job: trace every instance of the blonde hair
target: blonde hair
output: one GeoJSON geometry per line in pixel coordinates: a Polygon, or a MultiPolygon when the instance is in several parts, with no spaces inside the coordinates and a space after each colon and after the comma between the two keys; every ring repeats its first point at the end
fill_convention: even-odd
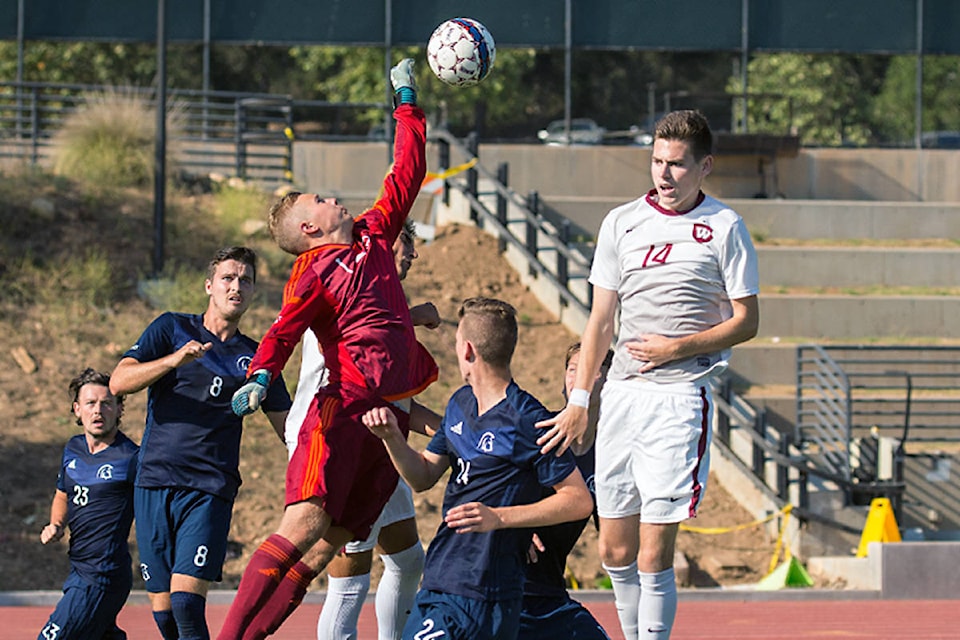
{"type": "Polygon", "coordinates": [[[305,242],[295,225],[291,223],[293,219],[291,214],[299,197],[302,196],[301,192],[292,191],[286,194],[276,201],[271,207],[268,214],[268,229],[272,237],[281,249],[294,255],[298,255],[306,249],[305,242]]]}

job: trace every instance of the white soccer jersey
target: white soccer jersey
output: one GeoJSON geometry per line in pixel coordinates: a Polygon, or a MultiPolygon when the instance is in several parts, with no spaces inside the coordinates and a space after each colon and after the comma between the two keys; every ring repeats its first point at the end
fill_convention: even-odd
{"type": "Polygon", "coordinates": [[[299,378],[293,402],[285,421],[284,430],[285,441],[288,449],[288,457],[292,455],[297,445],[300,428],[307,414],[309,407],[319,388],[326,385],[328,380],[328,372],[325,366],[325,359],[320,349],[317,338],[313,331],[309,329],[303,333],[302,344],[302,357],[299,378]]]}
{"type": "Polygon", "coordinates": [[[652,190],[647,195],[611,210],[602,223],[589,280],[592,284],[618,293],[621,323],[615,357],[608,377],[613,380],[644,379],[661,382],[688,381],[720,373],[726,366],[729,350],[669,363],[640,375],[640,363],[628,354],[622,344],[643,334],[656,334],[673,338],[697,333],[719,324],[733,316],[730,301],[759,294],[759,281],[756,253],[745,224],[738,214],[714,198],[703,195],[693,209],[682,214],[662,209],[652,199],[656,192],[652,190]]]}

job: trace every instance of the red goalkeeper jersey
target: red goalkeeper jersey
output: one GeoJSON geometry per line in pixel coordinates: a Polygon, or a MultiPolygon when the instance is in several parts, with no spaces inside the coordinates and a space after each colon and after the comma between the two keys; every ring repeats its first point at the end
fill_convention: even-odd
{"type": "Polygon", "coordinates": [[[318,338],[329,372],[329,385],[335,387],[346,384],[368,390],[373,395],[392,400],[415,395],[437,379],[437,366],[425,348],[417,342],[406,301],[397,272],[392,246],[420,189],[426,171],[424,114],[417,106],[400,105],[393,114],[398,123],[395,146],[395,162],[384,181],[382,197],[355,221],[352,244],[330,244],[315,248],[300,255],[295,262],[285,290],[280,314],[262,340],[248,371],[267,369],[274,380],[280,373],[305,330],[310,327],[318,338]]]}

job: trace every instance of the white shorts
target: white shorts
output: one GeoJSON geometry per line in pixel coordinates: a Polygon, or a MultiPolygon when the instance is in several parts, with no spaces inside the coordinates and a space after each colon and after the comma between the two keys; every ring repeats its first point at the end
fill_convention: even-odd
{"type": "Polygon", "coordinates": [[[639,515],[642,522],[668,524],[694,517],[706,487],[709,469],[709,451],[712,434],[713,402],[709,387],[693,383],[677,383],[663,384],[633,381],[606,381],[601,393],[601,405],[596,444],[596,465],[595,478],[598,513],[601,518],[617,518],[639,515]]]}
{"type": "Polygon", "coordinates": [[[412,491],[402,478],[398,480],[396,489],[381,512],[377,520],[372,527],[370,535],[364,540],[355,540],[344,546],[347,553],[354,554],[372,550],[376,544],[381,529],[387,526],[403,520],[415,518],[415,509],[412,497],[412,491]]]}

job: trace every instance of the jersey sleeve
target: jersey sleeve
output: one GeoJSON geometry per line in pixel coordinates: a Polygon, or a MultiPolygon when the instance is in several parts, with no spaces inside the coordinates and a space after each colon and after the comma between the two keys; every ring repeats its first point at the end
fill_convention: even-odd
{"type": "Polygon", "coordinates": [[[124,353],[122,357],[130,357],[140,362],[149,362],[165,356],[173,352],[174,320],[173,316],[169,311],[159,316],[151,322],[134,345],[124,353]]]}
{"type": "Polygon", "coordinates": [[[394,162],[384,180],[381,193],[374,206],[362,215],[372,232],[383,234],[391,246],[399,235],[405,220],[421,188],[426,172],[426,157],[425,150],[426,126],[424,113],[420,108],[413,105],[399,105],[392,115],[397,122],[396,136],[394,148],[394,162]]]}
{"type": "Polygon", "coordinates": [[[602,222],[598,235],[589,280],[591,284],[605,289],[614,291],[618,290],[621,278],[620,267],[616,249],[616,216],[611,213],[606,216],[602,222]]]}
{"type": "Polygon", "coordinates": [[[285,289],[284,303],[276,319],[264,336],[248,368],[248,374],[260,369],[265,369],[270,372],[271,380],[277,380],[294,349],[307,329],[324,317],[333,317],[335,310],[333,305],[326,295],[326,288],[321,284],[312,270],[306,269],[292,275],[285,289]]]}
{"type": "Polygon", "coordinates": [[[59,468],[58,473],[56,484],[56,488],[62,492],[66,492],[66,482],[64,470],[66,463],[67,465],[66,456],[67,452],[67,448],[65,448],[62,454],[61,459],[61,463],[59,468]]]}
{"type": "Polygon", "coordinates": [[[732,300],[753,296],[759,294],[759,279],[757,255],[745,223],[742,219],[738,218],[729,231],[721,248],[720,262],[728,298],[732,300]]]}
{"type": "Polygon", "coordinates": [[[447,415],[445,415],[439,428],[431,439],[426,448],[429,451],[437,455],[444,456],[449,455],[446,436],[447,415]]]}
{"type": "Polygon", "coordinates": [[[278,412],[287,411],[291,408],[292,402],[284,379],[281,373],[271,384],[266,397],[261,406],[263,412],[278,412]]]}

